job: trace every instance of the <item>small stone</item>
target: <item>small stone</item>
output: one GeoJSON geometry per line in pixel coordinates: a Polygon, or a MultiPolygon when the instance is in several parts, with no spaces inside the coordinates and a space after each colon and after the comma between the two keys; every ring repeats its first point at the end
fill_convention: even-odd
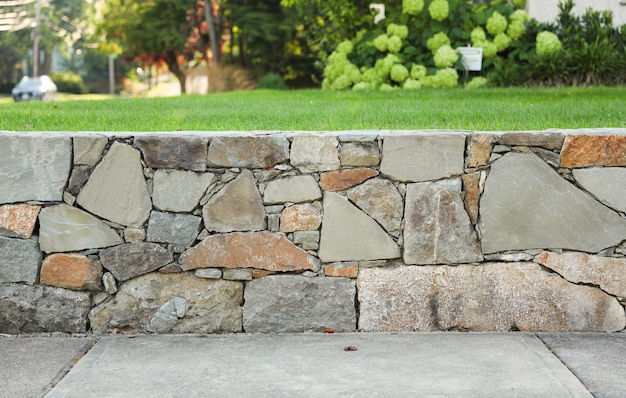
{"type": "Polygon", "coordinates": [[[114,275],[117,280],[124,281],[153,271],[172,262],[173,258],[172,254],[158,244],[145,242],[141,243],[130,243],[124,244],[100,251],[100,259],[104,267],[114,275]]]}
{"type": "Polygon", "coordinates": [[[375,141],[378,137],[378,133],[370,131],[348,131],[350,132],[340,133],[338,137],[341,142],[371,142],[375,141]]]}
{"type": "Polygon", "coordinates": [[[280,214],[284,208],[284,206],[282,205],[266,205],[265,208],[265,212],[268,214],[280,214]]]}
{"type": "Polygon", "coordinates": [[[9,238],[0,236],[0,283],[17,282],[35,283],[41,262],[42,254],[36,241],[32,240],[25,240],[9,238]]]}
{"type": "Polygon", "coordinates": [[[74,165],[85,165],[93,167],[98,163],[102,156],[102,154],[108,142],[108,137],[96,136],[88,135],[90,136],[77,136],[73,137],[74,165]]]}
{"type": "Polygon", "coordinates": [[[466,167],[470,168],[483,166],[489,163],[490,156],[493,143],[497,137],[490,134],[479,133],[470,135],[468,142],[467,151],[466,167]]]}
{"type": "Polygon", "coordinates": [[[102,282],[105,290],[108,294],[112,295],[116,293],[117,293],[118,289],[117,282],[115,278],[112,273],[108,272],[105,272],[102,277],[102,282]]]}
{"type": "Polygon", "coordinates": [[[347,195],[349,199],[367,214],[375,220],[390,234],[396,238],[400,235],[404,204],[402,196],[398,190],[391,181],[381,178],[374,178],[348,190],[347,195]]]}
{"type": "Polygon", "coordinates": [[[334,263],[328,264],[325,268],[325,275],[331,277],[341,277],[356,278],[358,274],[359,266],[358,268],[358,263],[348,263],[344,264],[340,263],[334,263]]]}
{"type": "Polygon", "coordinates": [[[311,271],[306,271],[300,274],[305,277],[310,278],[318,276],[319,275],[315,272],[311,271]]]}
{"type": "Polygon", "coordinates": [[[72,207],[75,203],[76,199],[73,195],[68,192],[64,192],[63,195],[63,202],[68,205],[72,207]]]}
{"type": "Polygon", "coordinates": [[[534,258],[534,256],[528,253],[522,252],[517,253],[501,253],[485,255],[485,261],[496,261],[513,262],[532,261],[534,258]]]}
{"type": "MultiPolygon", "coordinates": [[[[252,277],[253,279],[260,278],[265,276],[277,274],[273,271],[262,270],[256,269],[252,269],[252,277]]],[[[309,271],[304,271],[307,272],[311,272],[309,271]]]]}
{"type": "Polygon", "coordinates": [[[315,207],[310,204],[304,204],[300,205],[294,205],[286,208],[282,213],[280,217],[280,232],[288,232],[312,230],[317,230],[321,224],[322,218],[320,212],[315,207]]]}
{"type": "Polygon", "coordinates": [[[68,192],[75,196],[77,195],[84,186],[88,180],[91,172],[91,167],[86,165],[79,165],[73,167],[70,177],[67,189],[68,192]]]}
{"type": "Polygon", "coordinates": [[[387,265],[387,262],[384,260],[379,260],[375,261],[359,261],[358,264],[359,268],[364,268],[379,267],[383,267],[387,265]]]}
{"type": "Polygon", "coordinates": [[[320,199],[322,194],[319,186],[312,175],[303,175],[299,176],[287,177],[269,182],[264,192],[263,199],[264,204],[293,203],[297,203],[308,202],[320,199]]]}
{"type": "Polygon", "coordinates": [[[15,205],[8,205],[0,206],[0,235],[19,238],[29,239],[31,236],[34,229],[41,206],[22,204],[15,205]]]}
{"type": "Polygon", "coordinates": [[[124,238],[125,242],[129,243],[133,243],[142,242],[146,239],[146,233],[144,229],[140,228],[128,228],[124,230],[124,238]]]}
{"type": "Polygon", "coordinates": [[[493,153],[503,154],[506,153],[511,152],[511,147],[506,145],[495,145],[492,150],[493,153]]]}
{"type": "Polygon", "coordinates": [[[75,254],[54,254],[47,257],[43,262],[41,267],[40,282],[42,284],[78,290],[99,290],[101,285],[102,272],[102,268],[99,261],[92,260],[83,255],[75,254]]]}
{"type": "Polygon", "coordinates": [[[134,140],[135,145],[140,149],[149,167],[155,168],[172,169],[180,169],[196,171],[206,171],[206,158],[207,154],[208,138],[200,137],[168,136],[159,135],[157,136],[137,136],[134,140]]]}
{"type": "Polygon", "coordinates": [[[478,219],[479,204],[480,192],[479,184],[481,176],[481,172],[475,172],[470,174],[465,174],[462,176],[463,186],[463,191],[465,192],[464,201],[465,209],[469,215],[470,221],[474,226],[478,219]]]}
{"type": "Polygon", "coordinates": [[[340,163],[338,153],[338,142],[337,137],[326,135],[300,135],[293,138],[290,155],[292,165],[298,168],[301,172],[306,173],[322,171],[338,170],[340,163]]]}
{"type": "Polygon", "coordinates": [[[598,166],[626,166],[626,136],[620,135],[568,135],[565,140],[561,153],[561,162],[560,167],[574,168],[598,166]]]}
{"type": "Polygon", "coordinates": [[[320,232],[316,230],[314,231],[294,231],[293,236],[293,242],[300,247],[305,250],[317,250],[319,247],[320,232]]]}
{"type": "Polygon", "coordinates": [[[322,173],[320,177],[320,187],[325,190],[332,191],[341,191],[350,188],[378,175],[378,171],[367,168],[357,168],[353,169],[346,169],[339,171],[334,171],[322,173]]]}
{"type": "Polygon", "coordinates": [[[554,168],[558,168],[561,162],[560,155],[554,152],[541,148],[531,148],[532,153],[536,154],[538,156],[545,162],[554,168]]]}
{"type": "Polygon", "coordinates": [[[342,144],[340,156],[340,161],[342,166],[369,167],[374,167],[379,165],[380,161],[380,154],[378,146],[375,142],[366,143],[358,142],[350,142],[342,144]]]}
{"type": "Polygon", "coordinates": [[[111,298],[111,295],[105,292],[98,292],[93,295],[93,305],[95,306],[99,305],[107,300],[111,298]]]}
{"type": "Polygon", "coordinates": [[[153,211],[150,216],[147,231],[147,240],[151,242],[166,243],[188,247],[192,245],[199,232],[200,226],[202,219],[199,217],[187,214],[168,213],[153,211]]]}
{"type": "Polygon", "coordinates": [[[157,270],[161,273],[169,274],[174,273],[179,273],[183,272],[179,265],[172,263],[158,269],[160,270],[157,270]]]}
{"type": "Polygon", "coordinates": [[[267,229],[271,232],[279,232],[280,228],[280,217],[282,217],[278,214],[268,214],[267,217],[267,229]]]}
{"type": "Polygon", "coordinates": [[[223,271],[223,279],[228,280],[253,280],[252,269],[245,269],[237,268],[233,269],[225,268],[223,271]]]}
{"type": "Polygon", "coordinates": [[[221,279],[222,277],[222,271],[221,269],[213,268],[206,268],[202,269],[197,269],[194,273],[197,277],[209,279],[221,279]]]}
{"type": "Polygon", "coordinates": [[[244,136],[236,136],[216,137],[212,138],[208,153],[208,161],[210,165],[225,167],[264,168],[269,168],[289,160],[289,143],[286,137],[281,135],[275,135],[273,136],[256,136],[252,137],[244,136]]]}
{"type": "Polygon", "coordinates": [[[179,319],[184,317],[187,311],[187,301],[181,297],[174,297],[161,306],[155,315],[150,320],[147,327],[147,331],[158,333],[168,333],[175,326],[179,319]]]}

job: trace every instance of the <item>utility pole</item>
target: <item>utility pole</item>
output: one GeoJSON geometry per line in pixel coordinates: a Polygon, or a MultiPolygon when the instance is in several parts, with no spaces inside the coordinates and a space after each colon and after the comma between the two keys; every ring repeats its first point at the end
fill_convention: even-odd
{"type": "Polygon", "coordinates": [[[36,0],[36,10],[34,31],[33,46],[33,77],[38,76],[39,72],[39,32],[41,16],[41,0],[36,0]]]}

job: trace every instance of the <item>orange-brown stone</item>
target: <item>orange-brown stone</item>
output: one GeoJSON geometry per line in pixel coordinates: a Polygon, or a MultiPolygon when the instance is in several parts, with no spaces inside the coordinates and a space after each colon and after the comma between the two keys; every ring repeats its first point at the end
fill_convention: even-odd
{"type": "Polygon", "coordinates": [[[317,230],[321,224],[321,217],[320,213],[316,208],[309,204],[304,204],[302,205],[294,205],[287,208],[282,212],[280,219],[280,232],[286,232],[317,230]]]}
{"type": "Polygon", "coordinates": [[[41,268],[40,283],[42,284],[61,287],[78,290],[95,290],[99,289],[102,276],[102,268],[99,261],[89,259],[86,256],[74,254],[54,254],[49,256],[44,260],[41,268]]]}
{"type": "Polygon", "coordinates": [[[378,171],[368,168],[357,168],[353,169],[347,169],[339,171],[334,171],[322,173],[320,179],[320,187],[325,190],[332,191],[338,191],[350,188],[363,182],[370,178],[378,175],[378,171]]]}
{"type": "Polygon", "coordinates": [[[15,205],[8,205],[0,206],[0,235],[7,235],[9,236],[27,239],[31,237],[41,206],[22,204],[15,205]]]}
{"type": "Polygon", "coordinates": [[[466,167],[471,168],[482,166],[488,164],[491,156],[491,147],[495,136],[487,134],[472,134],[469,139],[467,150],[467,160],[466,167]]]}
{"type": "Polygon", "coordinates": [[[282,233],[262,232],[238,232],[226,234],[218,234],[209,236],[197,245],[183,253],[180,258],[181,268],[185,271],[196,269],[217,267],[224,268],[254,268],[272,271],[286,271],[311,270],[317,267],[317,262],[315,258],[289,241],[282,233]]]}
{"type": "Polygon", "coordinates": [[[252,272],[252,277],[253,279],[260,278],[266,276],[275,274],[276,272],[264,270],[253,269],[252,272]]]}
{"type": "Polygon", "coordinates": [[[565,140],[561,154],[561,167],[570,167],[574,168],[596,166],[626,166],[626,136],[604,135],[605,136],[575,135],[568,135],[565,140]]]}
{"type": "Polygon", "coordinates": [[[469,216],[470,220],[472,224],[476,224],[478,217],[479,205],[480,191],[479,187],[480,179],[480,172],[475,172],[470,174],[466,174],[462,176],[463,186],[463,190],[465,193],[464,202],[464,206],[469,216]]]}
{"type": "Polygon", "coordinates": [[[358,265],[354,264],[348,264],[335,263],[325,266],[325,275],[331,277],[341,277],[356,278],[358,275],[358,265]]]}

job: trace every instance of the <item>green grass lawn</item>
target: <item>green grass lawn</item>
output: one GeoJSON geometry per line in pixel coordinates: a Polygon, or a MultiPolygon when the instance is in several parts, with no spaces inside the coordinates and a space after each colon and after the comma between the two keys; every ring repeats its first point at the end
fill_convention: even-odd
{"type": "Polygon", "coordinates": [[[626,127],[626,87],[610,88],[594,88],[506,89],[397,91],[387,92],[340,92],[309,90],[287,91],[253,91],[167,98],[121,98],[98,100],[73,100],[74,97],[66,97],[54,102],[26,102],[14,103],[9,99],[0,99],[0,130],[19,131],[157,131],[202,130],[222,131],[235,130],[315,130],[402,129],[411,130],[434,129],[454,129],[492,131],[505,130],[540,130],[552,128],[574,128],[626,127]]]}

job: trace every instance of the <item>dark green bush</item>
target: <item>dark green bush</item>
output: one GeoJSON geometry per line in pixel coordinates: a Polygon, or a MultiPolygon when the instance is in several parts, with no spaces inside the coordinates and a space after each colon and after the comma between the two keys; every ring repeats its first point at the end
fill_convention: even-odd
{"type": "Polygon", "coordinates": [[[284,90],[289,89],[283,78],[279,75],[275,73],[268,73],[259,79],[257,85],[257,89],[269,89],[284,90]]]}
{"type": "Polygon", "coordinates": [[[57,86],[58,91],[60,92],[76,94],[83,94],[88,92],[88,89],[84,83],[82,76],[70,71],[63,71],[52,75],[51,78],[57,86]]]}

